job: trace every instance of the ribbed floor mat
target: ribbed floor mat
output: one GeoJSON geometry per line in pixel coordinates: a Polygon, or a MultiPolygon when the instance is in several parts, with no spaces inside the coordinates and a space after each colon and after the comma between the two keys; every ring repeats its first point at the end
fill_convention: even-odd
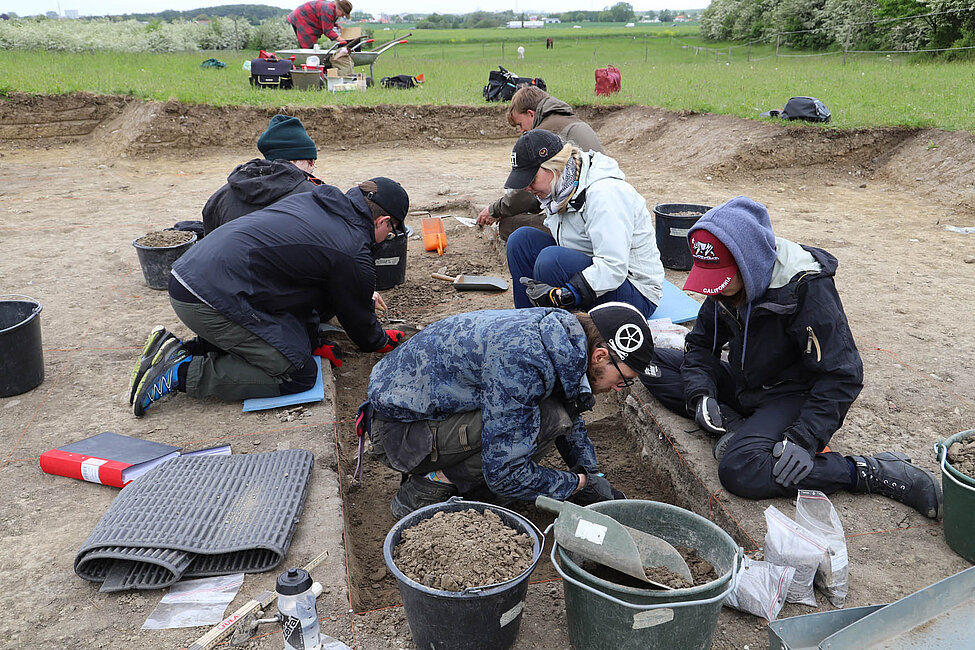
{"type": "Polygon", "coordinates": [[[181,457],[170,460],[132,482],[120,493],[79,550],[75,560],[75,572],[84,579],[102,583],[101,591],[164,588],[183,578],[267,571],[279,564],[288,549],[304,503],[314,458],[308,450],[296,449],[263,453],[220,456],[181,457]]]}

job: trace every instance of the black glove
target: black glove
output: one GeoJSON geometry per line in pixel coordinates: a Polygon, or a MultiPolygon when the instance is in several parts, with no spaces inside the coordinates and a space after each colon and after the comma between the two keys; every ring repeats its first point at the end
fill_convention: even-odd
{"type": "Polygon", "coordinates": [[[722,437],[726,432],[723,420],[717,400],[713,397],[705,395],[698,399],[695,410],[695,419],[706,434],[715,437],[722,437]]]}
{"type": "Polygon", "coordinates": [[[570,497],[570,500],[578,505],[584,506],[599,502],[617,499],[626,499],[625,495],[620,491],[612,487],[606,478],[590,472],[579,466],[571,470],[577,474],[586,474],[586,483],[584,487],[576,493],[570,497]]]}
{"type": "Polygon", "coordinates": [[[526,289],[527,296],[532,304],[537,307],[568,307],[575,304],[575,298],[571,290],[565,287],[553,287],[547,284],[535,281],[534,279],[526,277],[520,277],[519,281],[526,289]]]}
{"type": "Polygon", "coordinates": [[[812,455],[809,451],[786,438],[782,441],[775,444],[772,451],[772,456],[779,459],[773,466],[772,473],[776,482],[784,487],[792,487],[804,479],[811,471],[814,464],[812,455]]]}

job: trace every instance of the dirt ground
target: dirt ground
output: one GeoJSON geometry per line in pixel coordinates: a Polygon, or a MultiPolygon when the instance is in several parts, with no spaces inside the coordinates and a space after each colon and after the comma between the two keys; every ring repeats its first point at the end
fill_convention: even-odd
{"type": "MultiPolygon", "coordinates": [[[[334,580],[349,585],[324,594],[319,609],[325,631],[357,648],[412,647],[393,577],[387,574],[381,556],[382,539],[394,522],[387,506],[399,477],[372,462],[360,488],[348,483],[353,468],[353,410],[363,398],[369,369],[379,357],[359,352],[344,338],[345,365],[335,370],[335,405],[314,406],[290,421],[283,410],[241,415],[238,404],[192,403],[184,395],[154,406],[145,419],[135,419],[126,403],[128,371],[145,334],[154,323],[183,333],[163,293],[146,289],[130,241],[176,221],[193,218],[233,166],[258,154],[252,144],[273,112],[256,109],[215,109],[80,95],[67,98],[10,97],[0,103],[0,293],[22,293],[40,300],[42,311],[46,382],[29,394],[0,399],[0,569],[8,584],[20,587],[1,596],[0,647],[184,648],[204,630],[139,632],[161,593],[102,594],[73,573],[73,556],[117,492],[115,490],[41,474],[36,459],[44,450],[105,430],[196,448],[231,442],[235,453],[301,446],[315,452],[317,470],[288,563],[305,563],[323,538],[336,558],[344,557],[348,574],[334,580]],[[340,507],[346,531],[326,530],[318,516],[340,507]],[[341,485],[320,478],[337,472],[341,485]]],[[[648,203],[717,203],[742,193],[768,205],[777,235],[824,248],[839,257],[838,286],[865,365],[865,389],[830,446],[842,452],[905,450],[916,462],[937,472],[931,444],[975,425],[975,237],[945,230],[946,225],[975,226],[975,137],[971,133],[885,128],[856,132],[669,112],[647,107],[580,109],[648,203]]],[[[507,172],[512,132],[504,125],[501,108],[377,107],[368,109],[290,109],[302,118],[321,150],[317,174],[344,189],[353,182],[381,174],[398,179],[411,194],[412,209],[468,217],[497,196],[507,172]]],[[[442,258],[411,239],[406,283],[383,293],[390,308],[384,322],[411,333],[452,312],[511,306],[510,294],[458,294],[431,271],[508,276],[492,234],[446,218],[448,246],[442,258]]],[[[601,400],[591,430],[603,468],[629,496],[668,501],[668,488],[642,459],[635,443],[617,435],[621,429],[614,402],[601,400]]],[[[518,648],[567,647],[561,586],[543,563],[534,573],[518,648]]],[[[713,647],[768,646],[764,623],[760,619],[725,611],[713,647]]],[[[249,577],[235,607],[268,579],[249,577]]],[[[895,567],[901,552],[896,543],[877,547],[895,567]]],[[[273,633],[248,647],[280,648],[273,633]]],[[[543,526],[547,516],[524,510],[543,526]]],[[[325,571],[346,572],[338,560],[325,571]]]]}

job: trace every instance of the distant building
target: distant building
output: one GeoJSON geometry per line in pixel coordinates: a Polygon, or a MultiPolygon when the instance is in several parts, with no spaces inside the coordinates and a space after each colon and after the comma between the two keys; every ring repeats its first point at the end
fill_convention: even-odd
{"type": "Polygon", "coordinates": [[[65,9],[64,14],[65,18],[70,19],[78,19],[79,15],[79,11],[75,9],[65,9]]]}
{"type": "Polygon", "coordinates": [[[526,21],[517,20],[515,21],[508,21],[506,26],[510,29],[527,28],[540,28],[544,27],[544,22],[537,20],[524,20],[526,21]]]}
{"type": "Polygon", "coordinates": [[[47,11],[45,14],[46,17],[50,19],[55,19],[55,20],[59,18],[57,12],[51,11],[47,11]]]}
{"type": "Polygon", "coordinates": [[[542,20],[546,24],[560,24],[561,22],[559,18],[555,17],[546,17],[542,20]]]}

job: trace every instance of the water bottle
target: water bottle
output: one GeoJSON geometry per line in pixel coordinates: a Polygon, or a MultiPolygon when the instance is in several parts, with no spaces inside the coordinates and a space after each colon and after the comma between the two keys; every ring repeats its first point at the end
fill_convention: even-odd
{"type": "Polygon", "coordinates": [[[282,618],[284,645],[285,650],[320,650],[320,636],[319,621],[316,608],[316,598],[312,588],[313,583],[307,571],[300,568],[291,568],[278,576],[276,585],[279,612],[282,618]]]}

